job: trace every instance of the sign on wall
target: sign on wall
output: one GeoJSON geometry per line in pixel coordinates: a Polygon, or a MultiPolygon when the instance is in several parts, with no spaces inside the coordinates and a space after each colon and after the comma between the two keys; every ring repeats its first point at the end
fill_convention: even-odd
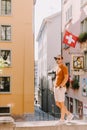
{"type": "Polygon", "coordinates": [[[73,69],[76,70],[83,69],[84,65],[84,56],[74,55],[73,58],[73,69]]]}

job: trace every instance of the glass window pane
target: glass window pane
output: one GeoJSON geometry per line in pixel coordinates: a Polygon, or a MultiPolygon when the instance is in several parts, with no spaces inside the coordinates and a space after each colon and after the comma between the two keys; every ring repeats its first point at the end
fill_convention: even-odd
{"type": "Polygon", "coordinates": [[[6,40],[11,40],[11,27],[9,25],[7,28],[6,40]]]}
{"type": "Polygon", "coordinates": [[[5,14],[5,1],[3,0],[1,2],[1,14],[5,14]]]}
{"type": "Polygon", "coordinates": [[[5,40],[5,27],[1,27],[1,40],[5,40]]]}
{"type": "Polygon", "coordinates": [[[11,14],[11,0],[8,0],[7,3],[7,14],[11,14]]]}

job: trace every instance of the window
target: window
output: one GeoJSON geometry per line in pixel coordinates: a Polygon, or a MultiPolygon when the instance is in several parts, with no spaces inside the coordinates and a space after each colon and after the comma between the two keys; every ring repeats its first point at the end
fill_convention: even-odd
{"type": "Polygon", "coordinates": [[[0,39],[2,41],[11,41],[11,25],[1,25],[1,30],[0,28],[1,31],[1,33],[0,36],[1,34],[0,39]]]}
{"type": "Polygon", "coordinates": [[[1,4],[0,2],[1,7],[1,11],[0,9],[1,15],[10,15],[11,13],[11,0],[0,0],[1,4]]]}
{"type": "Polygon", "coordinates": [[[67,9],[66,14],[66,22],[70,22],[68,21],[71,20],[72,16],[72,5],[67,9]]]}
{"type": "Polygon", "coordinates": [[[87,18],[85,19],[81,22],[81,32],[87,32],[87,18]]]}
{"type": "Polygon", "coordinates": [[[4,77],[0,77],[0,93],[2,92],[6,93],[4,92],[10,92],[10,77],[8,76],[4,77]]]}
{"type": "Polygon", "coordinates": [[[0,65],[1,69],[3,67],[10,67],[11,65],[11,51],[9,50],[0,50],[0,65]]]}
{"type": "Polygon", "coordinates": [[[10,107],[0,107],[0,115],[6,115],[10,114],[10,107]]]}
{"type": "Polygon", "coordinates": [[[87,71],[87,51],[85,51],[84,54],[84,69],[86,69],[87,71]]]}

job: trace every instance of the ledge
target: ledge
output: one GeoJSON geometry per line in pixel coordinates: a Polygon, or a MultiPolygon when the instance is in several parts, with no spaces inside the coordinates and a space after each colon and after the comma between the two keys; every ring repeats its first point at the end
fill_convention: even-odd
{"type": "Polygon", "coordinates": [[[27,129],[31,130],[29,129],[37,130],[35,129],[40,130],[83,130],[87,129],[87,121],[79,120],[72,120],[71,122],[67,122],[63,124],[58,122],[59,121],[43,121],[29,122],[16,122],[16,130],[20,130],[21,127],[22,129],[23,130],[29,130],[27,129]]]}
{"type": "Polygon", "coordinates": [[[3,123],[12,123],[13,124],[14,123],[14,119],[12,117],[8,116],[4,116],[0,117],[0,124],[3,123]]]}
{"type": "Polygon", "coordinates": [[[87,128],[87,120],[72,120],[71,122],[67,122],[67,121],[63,123],[60,123],[60,122],[56,120],[57,121],[28,121],[14,122],[14,119],[11,117],[0,117],[0,130],[14,130],[12,129],[17,130],[86,130],[87,128]]]}

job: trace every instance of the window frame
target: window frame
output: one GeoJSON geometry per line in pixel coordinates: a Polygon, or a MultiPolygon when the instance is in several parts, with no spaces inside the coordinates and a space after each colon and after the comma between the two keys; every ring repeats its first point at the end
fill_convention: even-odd
{"type": "MultiPolygon", "coordinates": [[[[0,68],[2,69],[5,68],[8,68],[12,66],[12,51],[9,49],[0,49],[0,57],[1,59],[0,58],[1,62],[0,68]],[[5,57],[6,57],[6,52],[5,55],[3,58],[2,56],[2,51],[9,51],[10,53],[10,58],[9,56],[10,60],[9,62],[8,59],[4,59],[4,57],[5,57]],[[3,63],[4,61],[5,63],[6,64],[3,63]],[[9,64],[10,61],[10,66],[9,64]],[[7,65],[8,63],[8,67],[7,65]],[[7,60],[7,61],[6,62],[6,60],[7,60]]],[[[7,57],[7,58],[8,58],[9,57],[7,57]]]]}
{"type": "MultiPolygon", "coordinates": [[[[9,78],[10,81],[9,81],[9,91],[2,91],[0,90],[0,94],[10,94],[11,93],[11,76],[7,76],[6,74],[5,76],[0,76],[0,78],[9,78]]],[[[1,88],[0,89],[1,89],[1,88]]]]}
{"type": "MultiPolygon", "coordinates": [[[[5,13],[5,10],[3,14],[2,12],[2,1],[4,0],[0,0],[0,15],[3,16],[10,16],[12,13],[12,0],[10,0],[10,13],[5,13]]],[[[5,1],[6,1],[7,0],[5,0],[5,1]]]]}
{"type": "Polygon", "coordinates": [[[0,111],[0,115],[10,115],[11,113],[11,107],[7,106],[0,106],[0,108],[3,108],[1,109],[5,108],[9,108],[9,112],[7,113],[3,113],[5,112],[1,113],[0,111]]]}
{"type": "MultiPolygon", "coordinates": [[[[1,24],[0,27],[0,42],[11,42],[12,40],[12,25],[8,24],[1,24]],[[1,38],[2,36],[2,32],[3,34],[2,30],[2,26],[9,27],[10,27],[10,40],[6,39],[6,40],[1,38]]],[[[6,29],[7,33],[5,32],[3,32],[7,34],[8,33],[8,29],[7,31],[6,29]]],[[[6,38],[6,35],[5,36],[6,38]]]]}

